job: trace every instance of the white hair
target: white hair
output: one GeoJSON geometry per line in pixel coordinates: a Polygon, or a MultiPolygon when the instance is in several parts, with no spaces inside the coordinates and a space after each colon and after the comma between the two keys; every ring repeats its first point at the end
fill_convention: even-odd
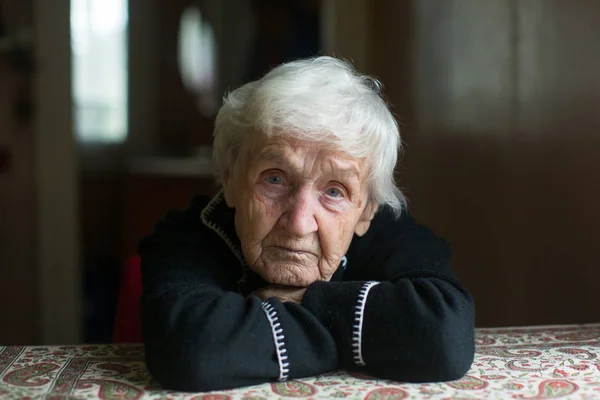
{"type": "Polygon", "coordinates": [[[335,58],[322,56],[282,64],[272,70],[259,80],[248,83],[225,96],[223,105],[216,118],[214,134],[214,156],[222,179],[225,171],[231,171],[235,165],[240,150],[246,138],[255,131],[268,137],[284,135],[298,139],[323,143],[356,158],[366,158],[369,163],[368,186],[370,201],[390,207],[398,217],[406,205],[406,199],[395,183],[394,174],[398,153],[402,150],[398,125],[381,94],[382,85],[375,79],[359,74],[349,62],[335,58]]]}

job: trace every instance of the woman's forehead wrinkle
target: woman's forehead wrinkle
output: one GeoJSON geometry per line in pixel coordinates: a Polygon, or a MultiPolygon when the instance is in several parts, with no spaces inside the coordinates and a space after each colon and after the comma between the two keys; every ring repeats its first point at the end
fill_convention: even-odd
{"type": "Polygon", "coordinates": [[[272,162],[276,164],[281,164],[296,168],[302,168],[306,163],[306,154],[301,146],[293,146],[289,144],[278,143],[276,144],[268,144],[263,147],[256,159],[260,162],[272,162]]]}
{"type": "Polygon", "coordinates": [[[267,147],[262,151],[260,152],[258,158],[258,162],[273,162],[277,164],[289,164],[288,158],[284,156],[281,152],[271,147],[267,147]]]}
{"type": "Polygon", "coordinates": [[[350,180],[355,180],[360,182],[363,174],[361,172],[362,160],[358,159],[323,148],[317,143],[297,143],[279,140],[274,143],[263,143],[262,149],[258,148],[259,152],[255,160],[256,163],[273,163],[277,165],[281,165],[303,173],[308,177],[320,172],[350,180]]]}
{"type": "Polygon", "coordinates": [[[341,175],[347,178],[354,178],[360,180],[361,175],[360,172],[360,167],[358,162],[347,160],[343,160],[338,157],[331,157],[330,164],[331,172],[337,175],[341,175]]]}

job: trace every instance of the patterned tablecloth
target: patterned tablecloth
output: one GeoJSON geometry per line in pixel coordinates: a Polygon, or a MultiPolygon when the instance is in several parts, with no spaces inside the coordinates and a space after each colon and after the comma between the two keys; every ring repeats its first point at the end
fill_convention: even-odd
{"type": "Polygon", "coordinates": [[[502,398],[525,399],[584,398],[600,399],[600,324],[592,325],[516,328],[481,329],[477,330],[477,354],[472,368],[464,378],[455,382],[422,384],[407,384],[375,379],[355,374],[334,373],[312,378],[202,394],[179,393],[162,390],[149,377],[143,361],[143,348],[139,345],[101,345],[34,347],[0,347],[0,399],[66,399],[87,398],[120,399],[251,399],[302,397],[306,398],[397,399],[411,398],[426,399],[491,399],[502,398]]]}

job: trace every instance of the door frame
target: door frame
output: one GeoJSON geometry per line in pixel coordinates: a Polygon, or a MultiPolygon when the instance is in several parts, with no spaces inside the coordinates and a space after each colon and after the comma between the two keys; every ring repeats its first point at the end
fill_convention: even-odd
{"type": "Polygon", "coordinates": [[[79,211],[79,193],[77,151],[72,124],[71,59],[70,32],[70,0],[34,0],[34,41],[37,70],[34,93],[36,108],[34,135],[34,149],[37,231],[38,301],[40,313],[39,328],[39,341],[43,344],[71,344],[80,343],[82,339],[82,286],[80,256],[79,211]]]}

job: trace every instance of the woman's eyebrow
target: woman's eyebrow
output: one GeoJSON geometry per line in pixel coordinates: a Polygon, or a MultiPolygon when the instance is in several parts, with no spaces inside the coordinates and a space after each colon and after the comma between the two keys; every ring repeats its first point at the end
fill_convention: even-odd
{"type": "Polygon", "coordinates": [[[289,160],[280,153],[278,151],[271,149],[267,149],[259,154],[257,161],[262,162],[264,161],[269,162],[274,162],[278,164],[283,164],[290,165],[290,164],[289,160]]]}
{"type": "Polygon", "coordinates": [[[361,176],[358,167],[353,163],[349,163],[337,161],[333,160],[331,164],[332,166],[332,172],[335,174],[344,176],[346,178],[355,178],[359,181],[361,176]]]}
{"type": "MultiPolygon", "coordinates": [[[[331,174],[342,176],[347,179],[356,179],[360,181],[361,175],[357,166],[352,163],[341,162],[337,160],[332,160],[331,164],[331,174]]],[[[270,162],[288,167],[294,168],[298,167],[297,165],[283,155],[279,151],[272,149],[267,149],[260,153],[257,159],[257,162],[270,162]]]]}

